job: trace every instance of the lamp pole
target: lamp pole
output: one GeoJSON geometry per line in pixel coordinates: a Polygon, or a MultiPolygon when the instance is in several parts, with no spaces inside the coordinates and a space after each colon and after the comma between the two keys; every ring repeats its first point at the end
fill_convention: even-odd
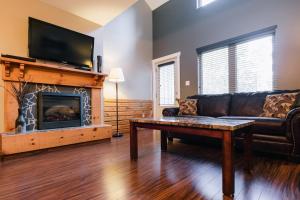
{"type": "Polygon", "coordinates": [[[118,82],[116,82],[116,118],[117,128],[116,133],[112,136],[115,137],[122,137],[123,135],[123,134],[119,132],[119,112],[118,97],[118,82]]]}
{"type": "Polygon", "coordinates": [[[119,107],[118,102],[119,104],[118,93],[118,84],[125,81],[123,72],[121,68],[112,68],[109,75],[109,81],[114,82],[116,86],[116,127],[117,125],[116,131],[113,135],[113,137],[121,137],[124,135],[120,132],[119,131],[119,107]]]}

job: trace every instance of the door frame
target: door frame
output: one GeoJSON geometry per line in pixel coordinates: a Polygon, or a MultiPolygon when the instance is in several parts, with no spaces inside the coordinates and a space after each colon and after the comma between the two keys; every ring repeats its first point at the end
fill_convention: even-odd
{"type": "Polygon", "coordinates": [[[180,99],[180,60],[181,52],[177,52],[172,54],[155,59],[152,62],[152,87],[153,95],[152,93],[153,103],[153,116],[156,117],[157,117],[157,91],[156,78],[156,74],[158,67],[158,65],[163,64],[172,61],[176,62],[175,63],[175,90],[177,90],[176,94],[175,92],[175,97],[176,99],[180,99]]]}

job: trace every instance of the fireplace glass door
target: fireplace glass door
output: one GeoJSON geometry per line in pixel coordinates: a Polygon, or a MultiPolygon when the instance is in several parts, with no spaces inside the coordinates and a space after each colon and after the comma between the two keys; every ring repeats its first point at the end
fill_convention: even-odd
{"type": "Polygon", "coordinates": [[[58,93],[48,93],[42,92],[39,93],[38,102],[39,106],[38,107],[38,125],[39,129],[49,129],[60,128],[71,127],[82,126],[82,102],[81,95],[66,94],[58,93]]]}

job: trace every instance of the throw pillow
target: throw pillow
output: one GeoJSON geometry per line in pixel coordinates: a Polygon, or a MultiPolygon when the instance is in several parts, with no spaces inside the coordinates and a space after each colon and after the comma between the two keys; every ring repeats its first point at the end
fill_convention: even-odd
{"type": "Polygon", "coordinates": [[[197,100],[193,99],[186,99],[184,100],[178,100],[179,106],[179,115],[197,115],[197,100]]]}
{"type": "Polygon", "coordinates": [[[297,96],[300,93],[283,93],[285,94],[268,95],[266,98],[265,103],[263,109],[263,113],[259,116],[263,117],[267,117],[280,118],[284,119],[286,118],[289,111],[290,111],[296,100],[297,96]]]}

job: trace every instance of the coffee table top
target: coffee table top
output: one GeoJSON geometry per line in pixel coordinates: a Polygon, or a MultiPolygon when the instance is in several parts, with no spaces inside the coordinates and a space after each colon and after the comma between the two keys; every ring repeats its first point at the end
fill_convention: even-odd
{"type": "Polygon", "coordinates": [[[229,131],[233,131],[250,126],[250,125],[254,124],[255,120],[240,120],[226,119],[222,119],[210,117],[163,117],[159,118],[138,118],[130,119],[131,122],[150,124],[165,125],[177,126],[186,127],[199,128],[217,130],[229,131]]]}

